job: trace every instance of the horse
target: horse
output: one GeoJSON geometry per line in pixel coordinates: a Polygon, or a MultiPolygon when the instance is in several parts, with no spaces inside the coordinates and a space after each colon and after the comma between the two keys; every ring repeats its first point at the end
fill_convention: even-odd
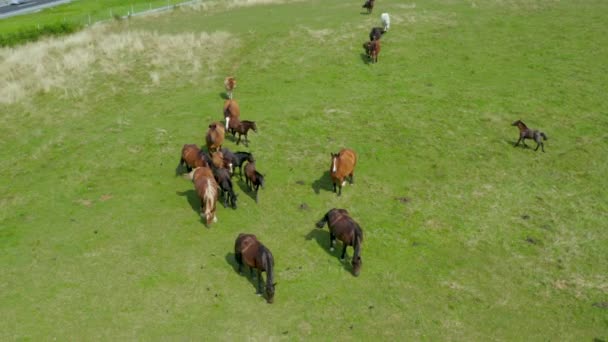
{"type": "Polygon", "coordinates": [[[225,88],[227,97],[230,99],[234,98],[233,97],[233,92],[236,87],[236,78],[233,77],[233,76],[229,76],[225,78],[224,83],[225,88]]]}
{"type": "Polygon", "coordinates": [[[209,152],[215,152],[220,150],[224,140],[225,132],[224,127],[218,122],[210,124],[205,138],[207,147],[209,152]]]}
{"type": "Polygon", "coordinates": [[[182,149],[180,161],[178,167],[181,169],[185,164],[187,172],[189,172],[194,168],[206,166],[207,164],[205,160],[202,155],[202,153],[198,146],[194,144],[185,144],[182,149]]]}
{"type": "Polygon", "coordinates": [[[339,189],[338,196],[340,196],[342,188],[346,183],[346,178],[349,177],[350,184],[354,184],[354,171],[356,164],[357,160],[357,156],[354,150],[343,148],[338,154],[331,153],[332,160],[332,164],[330,170],[330,175],[332,179],[334,192],[336,192],[336,185],[339,184],[339,189]]]}
{"type": "Polygon", "coordinates": [[[225,101],[223,108],[223,112],[225,120],[225,126],[228,131],[229,127],[230,120],[237,118],[237,119],[240,118],[240,109],[238,104],[235,100],[229,99],[225,101]]]}
{"type": "Polygon", "coordinates": [[[249,143],[247,136],[249,130],[252,129],[256,134],[257,132],[257,126],[255,122],[253,121],[244,120],[239,122],[238,126],[236,128],[232,133],[234,138],[236,132],[237,134],[238,132],[238,139],[236,143],[237,145],[241,142],[241,138],[244,134],[245,140],[244,138],[244,143],[247,147],[249,143]]]}
{"type": "Polygon", "coordinates": [[[361,228],[358,223],[351,218],[346,210],[333,208],[326,213],[321,220],[316,223],[316,228],[323,228],[327,222],[330,233],[330,250],[333,252],[336,238],[343,242],[343,248],[340,260],[344,261],[347,246],[353,246],[354,250],[354,254],[351,262],[354,277],[359,275],[362,263],[361,256],[361,245],[363,241],[363,233],[361,228]]]}
{"type": "Polygon", "coordinates": [[[372,13],[375,1],[376,0],[366,0],[366,1],[362,7],[367,9],[367,13],[370,14],[372,13]]]}
{"type": "Polygon", "coordinates": [[[369,55],[372,63],[377,63],[378,61],[378,56],[380,52],[381,48],[380,40],[378,39],[370,42],[369,49],[370,52],[369,55]]]}
{"type": "Polygon", "coordinates": [[[382,13],[381,16],[381,21],[383,25],[383,31],[385,32],[389,30],[390,26],[390,18],[389,13],[382,13]]]}
{"type": "Polygon", "coordinates": [[[246,184],[249,188],[251,190],[255,191],[255,200],[258,204],[258,190],[260,186],[264,189],[264,176],[256,170],[255,165],[255,161],[251,162],[251,161],[246,164],[245,168],[246,184]]]}
{"type": "Polygon", "coordinates": [[[219,168],[213,167],[212,171],[221,191],[221,195],[224,199],[223,204],[225,209],[229,204],[233,209],[237,209],[237,196],[234,191],[232,182],[230,174],[228,170],[224,168],[219,168]]]}
{"type": "Polygon", "coordinates": [[[234,174],[234,166],[236,161],[236,157],[233,152],[228,149],[228,148],[223,147],[221,151],[223,158],[224,165],[222,166],[228,170],[231,176],[234,174]]]}
{"type": "Polygon", "coordinates": [[[198,167],[193,169],[189,174],[189,179],[193,181],[194,182],[199,179],[203,177],[214,177],[213,173],[210,167],[206,166],[202,166],[204,167],[198,167]]]}
{"type": "Polygon", "coordinates": [[[215,180],[213,176],[202,176],[197,178],[194,182],[195,189],[199,197],[201,203],[200,208],[200,213],[201,217],[205,219],[206,226],[208,226],[213,222],[217,222],[217,218],[215,214],[216,210],[216,203],[218,199],[218,190],[217,192],[218,185],[215,180]]]}
{"type": "Polygon", "coordinates": [[[255,267],[257,274],[257,289],[256,294],[262,295],[262,272],[266,272],[266,281],[265,290],[266,300],[269,304],[273,303],[276,283],[274,281],[273,269],[274,265],[274,259],[270,250],[257,240],[256,236],[252,234],[248,234],[240,233],[235,241],[235,258],[238,265],[238,272],[242,274],[242,267],[245,263],[250,269],[251,276],[255,267]]]}
{"type": "Polygon", "coordinates": [[[370,41],[379,40],[385,32],[382,27],[373,27],[369,34],[370,41]]]}
{"type": "Polygon", "coordinates": [[[234,154],[233,167],[238,167],[239,171],[239,178],[242,179],[242,166],[245,161],[250,162],[254,162],[255,160],[252,154],[248,152],[243,152],[239,151],[235,153],[234,154]]]}
{"type": "Polygon", "coordinates": [[[530,129],[520,120],[518,120],[514,122],[513,121],[512,126],[517,126],[519,130],[519,139],[514,146],[514,148],[518,146],[521,141],[526,148],[525,139],[534,139],[537,144],[535,150],[536,152],[540,146],[543,153],[544,151],[544,144],[542,140],[549,140],[545,133],[535,129],[530,129]]]}

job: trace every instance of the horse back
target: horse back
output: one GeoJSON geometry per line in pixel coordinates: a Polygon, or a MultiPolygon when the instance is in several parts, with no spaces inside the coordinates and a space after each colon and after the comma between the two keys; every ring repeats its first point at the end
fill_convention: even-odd
{"type": "Polygon", "coordinates": [[[240,233],[235,242],[235,254],[241,254],[243,261],[250,267],[256,267],[256,258],[260,245],[261,245],[256,236],[252,234],[248,234],[240,233]]]}
{"type": "Polygon", "coordinates": [[[235,100],[229,99],[225,101],[223,109],[225,117],[229,116],[236,117],[240,116],[240,109],[238,104],[235,100]]]}
{"type": "Polygon", "coordinates": [[[346,174],[350,173],[354,169],[356,165],[357,157],[355,151],[351,149],[342,149],[339,153],[339,158],[340,162],[338,166],[338,168],[343,170],[346,174]]]}

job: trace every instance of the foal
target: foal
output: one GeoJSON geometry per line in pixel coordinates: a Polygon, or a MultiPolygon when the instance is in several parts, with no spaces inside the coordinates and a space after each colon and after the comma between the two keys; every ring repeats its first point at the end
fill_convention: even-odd
{"type": "Polygon", "coordinates": [[[266,299],[268,303],[273,303],[276,282],[274,284],[273,274],[274,260],[271,252],[261,243],[257,240],[256,235],[240,233],[235,242],[235,256],[238,266],[238,272],[241,273],[244,262],[250,269],[250,273],[253,274],[253,268],[255,268],[257,272],[257,277],[258,281],[257,286],[257,294],[262,295],[262,277],[261,272],[266,272],[266,284],[265,289],[266,299]]]}
{"type": "Polygon", "coordinates": [[[236,143],[237,145],[239,144],[241,140],[241,136],[245,136],[244,143],[247,147],[249,142],[248,140],[247,135],[247,134],[250,129],[253,129],[254,132],[257,133],[257,126],[255,122],[253,121],[244,120],[239,122],[238,126],[237,126],[232,132],[234,138],[235,133],[238,133],[238,139],[236,143]]]}
{"type": "Polygon", "coordinates": [[[330,251],[333,251],[336,238],[343,242],[343,247],[342,253],[340,259],[344,261],[347,246],[353,246],[354,250],[354,254],[352,259],[353,275],[357,276],[359,275],[362,263],[361,256],[361,244],[363,240],[363,233],[358,223],[353,220],[345,209],[338,209],[334,208],[329,210],[320,221],[316,223],[316,228],[323,228],[326,223],[328,224],[330,235],[330,251]]]}
{"type": "Polygon", "coordinates": [[[258,204],[258,190],[260,186],[264,189],[264,176],[256,170],[255,166],[255,162],[248,162],[245,167],[246,184],[250,189],[255,191],[255,200],[258,204]]]}
{"type": "Polygon", "coordinates": [[[537,151],[540,145],[542,152],[544,152],[544,144],[542,140],[548,140],[547,136],[542,132],[538,130],[533,129],[529,129],[521,120],[518,120],[514,122],[513,121],[512,126],[517,126],[519,130],[519,139],[514,147],[518,146],[521,141],[526,148],[525,139],[534,139],[537,144],[535,151],[537,151]]]}
{"type": "Polygon", "coordinates": [[[339,189],[338,196],[340,196],[342,188],[346,183],[346,178],[349,177],[350,179],[350,184],[354,184],[354,169],[356,165],[357,157],[355,151],[344,148],[338,154],[331,153],[332,159],[332,165],[330,169],[330,175],[332,179],[334,192],[336,192],[336,187],[339,183],[339,189]]]}

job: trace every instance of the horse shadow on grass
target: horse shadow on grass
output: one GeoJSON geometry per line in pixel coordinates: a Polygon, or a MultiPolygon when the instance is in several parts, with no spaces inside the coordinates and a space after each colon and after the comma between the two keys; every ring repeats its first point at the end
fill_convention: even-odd
{"type": "Polygon", "coordinates": [[[200,212],[200,199],[198,195],[194,189],[190,189],[185,191],[179,192],[181,191],[175,191],[178,196],[186,197],[192,209],[197,215],[199,218],[200,222],[205,223],[206,223],[204,219],[201,217],[200,212]]]}
{"type": "Polygon", "coordinates": [[[238,185],[242,192],[246,194],[249,197],[255,202],[255,191],[251,190],[250,189],[247,185],[245,179],[244,175],[243,178],[238,180],[238,185]]]}
{"type": "Polygon", "coordinates": [[[364,64],[369,65],[371,63],[370,60],[370,59],[367,54],[363,53],[361,53],[360,56],[361,59],[364,64]]]}
{"type": "Polygon", "coordinates": [[[227,100],[229,99],[228,95],[224,92],[220,92],[219,94],[220,98],[225,99],[223,100],[227,100]]]}
{"type": "Polygon", "coordinates": [[[348,248],[345,256],[345,261],[340,260],[340,257],[343,246],[341,241],[336,240],[336,245],[334,245],[334,252],[330,251],[329,247],[330,241],[329,236],[329,232],[325,229],[314,228],[305,236],[306,240],[315,240],[321,249],[331,256],[335,257],[342,265],[344,269],[350,272],[352,271],[349,260],[353,257],[349,255],[348,248]]]}
{"type": "Polygon", "coordinates": [[[330,176],[329,171],[325,171],[321,176],[321,177],[313,182],[311,186],[316,194],[320,194],[320,190],[326,190],[332,192],[333,192],[333,184],[330,176]]]}
{"type": "Polygon", "coordinates": [[[235,273],[236,273],[242,277],[245,277],[253,287],[257,293],[257,275],[256,271],[252,271],[247,265],[243,265],[242,270],[244,272],[240,273],[238,271],[238,264],[235,258],[235,253],[227,253],[225,257],[226,262],[231,266],[235,273]]]}

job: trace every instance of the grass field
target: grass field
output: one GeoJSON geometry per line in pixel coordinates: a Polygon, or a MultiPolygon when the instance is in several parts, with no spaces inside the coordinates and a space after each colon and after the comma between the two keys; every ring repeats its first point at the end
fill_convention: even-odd
{"type": "Polygon", "coordinates": [[[377,1],[373,16],[361,14],[362,1],[314,0],[239,6],[253,1],[208,4],[91,28],[72,36],[0,51],[0,312],[0,340],[180,340],[547,340],[588,341],[608,339],[608,108],[606,97],[608,66],[608,3],[604,1],[500,0],[478,1],[377,1]],[[231,73],[239,79],[235,95],[241,107],[241,117],[258,121],[259,134],[251,134],[249,149],[226,139],[229,149],[252,151],[267,182],[257,205],[238,180],[239,209],[218,209],[219,221],[208,229],[201,222],[192,183],[174,174],[183,143],[203,143],[207,124],[222,119],[223,78],[231,73]],[[276,297],[272,306],[256,295],[253,281],[236,273],[232,247],[239,232],[253,233],[272,250],[276,264],[276,297]],[[313,225],[332,207],[347,208],[364,229],[363,269],[357,279],[328,247],[329,233],[313,225]],[[355,185],[344,187],[341,198],[332,193],[328,174],[330,153],[349,146],[360,153],[355,185]],[[384,36],[378,65],[367,64],[361,46],[384,11],[391,13],[391,30],[384,36]],[[547,133],[546,153],[513,146],[519,132],[509,124],[518,119],[547,133]]]}

